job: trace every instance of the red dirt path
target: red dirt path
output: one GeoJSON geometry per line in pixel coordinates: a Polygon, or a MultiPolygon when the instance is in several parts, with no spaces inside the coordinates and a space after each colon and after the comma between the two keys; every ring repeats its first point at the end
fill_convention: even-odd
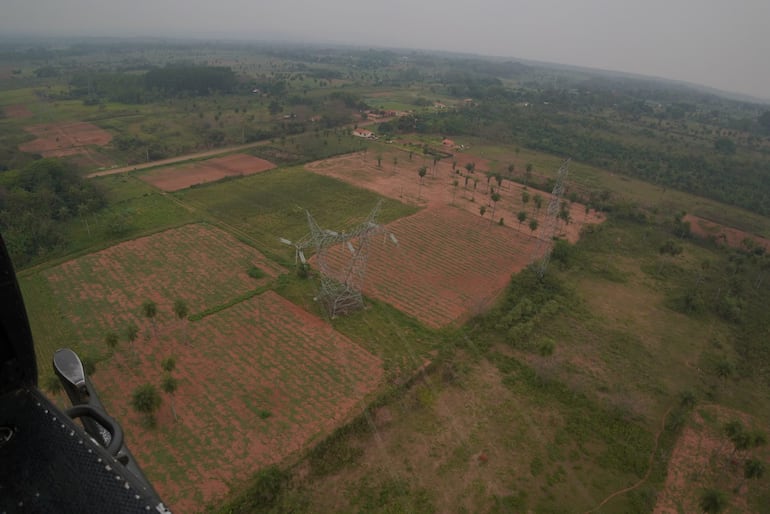
{"type": "Polygon", "coordinates": [[[740,248],[743,246],[742,242],[747,238],[762,246],[768,251],[770,251],[770,240],[741,230],[725,226],[709,220],[688,214],[683,219],[691,224],[691,232],[697,236],[708,239],[713,237],[718,244],[725,244],[734,248],[740,248]]]}
{"type": "Polygon", "coordinates": [[[32,116],[33,114],[26,105],[20,104],[5,107],[4,111],[7,117],[12,118],[27,118],[32,116]]]}
{"type": "Polygon", "coordinates": [[[143,174],[138,178],[165,191],[177,191],[191,186],[215,181],[226,177],[233,176],[251,175],[275,168],[275,164],[260,158],[245,154],[235,154],[175,167],[161,168],[155,169],[143,174]]]}
{"type": "Polygon", "coordinates": [[[82,122],[67,122],[27,126],[24,130],[36,136],[37,139],[20,145],[19,150],[26,152],[39,154],[45,157],[59,157],[88,152],[87,145],[103,146],[110,142],[113,137],[108,132],[90,123],[82,122]]]}

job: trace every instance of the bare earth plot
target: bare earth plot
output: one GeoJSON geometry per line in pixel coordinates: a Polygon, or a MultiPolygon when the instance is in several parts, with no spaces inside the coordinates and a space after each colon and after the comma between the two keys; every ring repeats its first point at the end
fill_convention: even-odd
{"type": "Polygon", "coordinates": [[[27,118],[32,116],[33,114],[26,105],[20,104],[15,105],[11,105],[4,108],[5,114],[8,118],[27,118]]]}
{"type": "Polygon", "coordinates": [[[158,168],[142,174],[139,178],[148,183],[166,191],[177,191],[191,186],[215,181],[226,177],[256,174],[277,167],[272,162],[246,154],[235,154],[226,156],[174,167],[158,168]]]}
{"type": "Polygon", "coordinates": [[[770,240],[734,228],[728,227],[700,217],[688,214],[684,217],[684,221],[689,222],[692,233],[699,237],[706,238],[713,238],[719,244],[725,244],[734,248],[741,248],[744,240],[748,238],[752,240],[759,245],[770,251],[770,240]]]}
{"type": "Polygon", "coordinates": [[[260,252],[240,242],[227,233],[207,225],[189,225],[120,244],[102,251],[73,260],[46,271],[45,275],[60,302],[63,311],[74,324],[83,342],[103,349],[104,334],[110,330],[121,333],[130,321],[141,327],[147,324],[140,311],[142,303],[148,300],[156,301],[158,308],[157,322],[162,323],[174,318],[172,307],[177,298],[185,299],[192,314],[224,303],[230,299],[265,284],[284,270],[264,257],[260,252]],[[253,265],[265,272],[265,277],[257,280],[248,276],[248,269],[253,265]]]}
{"type": "MultiPolygon", "coordinates": [[[[547,224],[545,219],[551,194],[529,188],[529,201],[524,204],[522,196],[524,189],[523,185],[504,179],[499,189],[494,179],[488,181],[480,164],[484,161],[465,154],[457,154],[458,162],[457,170],[467,174],[461,162],[475,162],[478,170],[465,181],[464,177],[452,170],[451,160],[445,159],[439,162],[434,171],[431,159],[424,160],[416,155],[409,162],[407,153],[394,151],[384,155],[379,169],[376,160],[371,154],[364,156],[360,153],[345,155],[311,163],[305,166],[309,171],[336,178],[354,185],[403,202],[432,208],[438,206],[453,205],[465,210],[475,216],[480,216],[480,207],[484,206],[486,210],[484,216],[488,219],[494,214],[494,221],[499,221],[502,217],[506,225],[518,225],[517,215],[523,210],[527,216],[522,228],[528,231],[527,225],[531,219],[537,219],[539,226],[534,233],[539,236],[547,224]],[[496,206],[489,193],[490,186],[499,192],[500,198],[496,206]],[[421,186],[418,171],[421,166],[426,166],[428,170],[421,186]],[[534,201],[535,194],[542,198],[541,208],[537,208],[534,201]]],[[[560,224],[557,236],[564,237],[573,242],[577,241],[583,225],[603,222],[602,214],[592,210],[587,212],[585,206],[573,202],[569,207],[571,221],[568,225],[560,224]]]]}
{"type": "Polygon", "coordinates": [[[176,319],[171,308],[176,297],[186,300],[192,313],[218,306],[267,283],[284,270],[225,232],[205,225],[189,225],[119,245],[63,264],[45,273],[58,300],[61,312],[70,320],[91,352],[107,357],[98,363],[93,379],[108,409],[123,423],[128,443],[164,499],[178,512],[192,512],[228,490],[230,484],[305,447],[315,437],[327,433],[349,416],[351,409],[379,385],[382,373],[381,361],[340,334],[324,322],[270,291],[253,297],[194,322],[176,319]],[[165,394],[155,429],[144,428],[141,418],[130,407],[131,391],[147,382],[160,388],[162,377],[161,360],[174,355],[179,389],[172,398],[165,394]],[[158,314],[153,322],[141,316],[141,303],[149,299],[158,303],[158,314]],[[120,339],[116,351],[110,353],[103,341],[107,330],[118,332],[120,339]],[[131,344],[124,336],[124,327],[133,321],[140,329],[138,338],[131,344]],[[257,280],[246,275],[250,266],[261,268],[266,276],[257,280]],[[172,401],[179,420],[174,421],[171,408],[172,401]]]}
{"type": "MultiPolygon", "coordinates": [[[[503,290],[511,275],[542,255],[546,248],[539,241],[549,241],[552,234],[545,229],[549,225],[546,215],[550,194],[529,189],[530,200],[525,203],[522,197],[524,187],[504,179],[499,190],[500,198],[496,204],[491,200],[490,187],[497,184],[480,171],[470,177],[468,182],[454,171],[447,159],[438,163],[434,171],[432,162],[414,154],[411,162],[404,152],[394,151],[383,155],[380,168],[375,156],[356,153],[310,163],[305,167],[310,171],[332,177],[401,201],[426,206],[424,211],[391,224],[387,227],[399,240],[399,247],[390,247],[381,240],[372,245],[364,293],[385,301],[435,328],[462,321],[481,311],[503,290]],[[418,170],[422,165],[430,168],[421,185],[418,170]],[[526,212],[526,221],[519,224],[517,216],[520,211],[526,212]],[[529,219],[538,220],[538,226],[533,232],[529,227],[529,219]],[[541,208],[536,208],[534,194],[542,196],[541,208]],[[486,207],[484,217],[480,212],[480,206],[486,207]],[[505,226],[497,224],[501,217],[505,226]]],[[[599,223],[604,219],[595,211],[587,212],[584,206],[573,202],[570,206],[570,224],[557,223],[555,235],[576,241],[584,223],[599,223]]],[[[350,256],[342,246],[330,254],[341,274],[350,256]]],[[[472,162],[472,156],[464,155],[462,159],[472,162]]]]}
{"type": "Polygon", "coordinates": [[[60,157],[82,153],[88,153],[88,145],[103,146],[110,142],[113,137],[108,132],[90,123],[84,122],[65,122],[58,123],[34,125],[24,128],[28,132],[38,137],[37,139],[20,145],[19,150],[26,152],[39,154],[45,157],[60,157]]]}
{"type": "Polygon", "coordinates": [[[175,512],[192,512],[227,492],[230,484],[250,475],[261,467],[275,463],[304,448],[313,438],[329,432],[347,418],[353,408],[380,384],[383,369],[380,360],[332,329],[329,324],[270,291],[186,326],[178,321],[158,325],[158,335],[136,344],[136,357],[126,345],[95,374],[95,382],[111,412],[123,422],[128,444],[164,499],[175,512]],[[173,421],[170,398],[165,394],[155,429],[144,429],[139,416],[130,407],[130,391],[144,383],[160,384],[162,379],[161,360],[171,355],[176,358],[176,370],[173,374],[180,382],[173,400],[178,419],[173,421]]]}
{"type": "MultiPolygon", "coordinates": [[[[432,327],[437,328],[463,320],[482,311],[504,288],[510,279],[511,274],[524,268],[531,260],[537,244],[537,238],[511,228],[498,225],[458,208],[448,206],[425,210],[389,224],[386,228],[398,238],[397,247],[388,238],[376,237],[372,240],[365,280],[364,294],[383,300],[432,327]]],[[[350,256],[347,247],[337,246],[329,252],[329,261],[333,269],[344,270],[350,256]]]]}

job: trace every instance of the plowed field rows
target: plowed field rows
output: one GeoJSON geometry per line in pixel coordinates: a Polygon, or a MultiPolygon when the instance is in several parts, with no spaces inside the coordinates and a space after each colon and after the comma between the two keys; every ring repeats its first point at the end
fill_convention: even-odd
{"type": "Polygon", "coordinates": [[[313,437],[330,431],[349,415],[352,409],[380,384],[382,373],[380,360],[335,331],[326,323],[270,291],[183,327],[177,321],[159,327],[160,336],[137,344],[137,357],[125,346],[95,375],[95,382],[110,410],[124,423],[128,443],[166,501],[178,512],[192,512],[203,503],[225,493],[230,483],[248,476],[260,467],[277,462],[306,445],[313,437]],[[144,383],[161,384],[160,360],[174,354],[177,362],[175,376],[180,380],[174,403],[179,421],[173,422],[168,398],[164,399],[155,429],[144,429],[137,414],[130,409],[128,392],[144,383]]]}
{"type": "MultiPolygon", "coordinates": [[[[508,227],[498,225],[455,207],[440,207],[422,211],[412,216],[395,221],[386,227],[399,239],[397,247],[381,236],[372,241],[364,287],[365,294],[383,300],[432,327],[438,328],[463,319],[478,312],[482,306],[496,297],[509,281],[511,274],[524,268],[533,256],[536,238],[508,227]]],[[[342,270],[350,259],[348,248],[340,246],[329,251],[329,261],[333,269],[342,270]]]]}
{"type": "Polygon", "coordinates": [[[191,314],[226,302],[232,298],[265,284],[284,270],[256,250],[238,241],[230,235],[215,228],[203,225],[189,225],[128,242],[65,263],[44,273],[59,300],[63,313],[72,320],[84,343],[101,345],[106,331],[111,330],[121,333],[131,320],[141,327],[148,324],[140,313],[142,303],[148,300],[156,301],[158,308],[157,321],[161,323],[174,318],[172,307],[177,298],[185,299],[191,314]],[[265,277],[257,280],[248,276],[247,271],[253,265],[265,272],[265,277]]]}
{"type": "Polygon", "coordinates": [[[166,191],[177,191],[191,186],[215,181],[230,176],[250,175],[275,168],[275,164],[260,158],[245,154],[236,154],[174,167],[165,167],[152,170],[140,176],[142,180],[166,191]]]}

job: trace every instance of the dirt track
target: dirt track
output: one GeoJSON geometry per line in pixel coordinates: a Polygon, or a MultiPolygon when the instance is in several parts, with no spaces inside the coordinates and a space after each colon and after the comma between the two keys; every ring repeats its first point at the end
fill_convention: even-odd
{"type": "Polygon", "coordinates": [[[260,145],[264,145],[265,141],[217,149],[196,153],[145,163],[104,170],[88,174],[88,178],[124,173],[131,171],[159,167],[182,162],[206,158],[228,153],[249,149],[260,145]]]}

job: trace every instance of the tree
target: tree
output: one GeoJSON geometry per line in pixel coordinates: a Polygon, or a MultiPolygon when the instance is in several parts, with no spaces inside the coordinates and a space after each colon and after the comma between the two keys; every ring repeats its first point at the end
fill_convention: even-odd
{"type": "Polygon", "coordinates": [[[515,165],[512,163],[507,166],[507,170],[510,178],[512,176],[515,169],[515,165]]]}
{"type": "Polygon", "coordinates": [[[464,166],[468,173],[474,173],[475,171],[475,163],[469,162],[464,166]]]}
{"type": "Polygon", "coordinates": [[[525,183],[525,187],[527,187],[530,180],[531,180],[532,176],[533,166],[530,162],[526,164],[525,183]]]}
{"type": "Polygon", "coordinates": [[[491,216],[491,219],[494,219],[495,209],[496,211],[496,206],[497,202],[502,198],[498,192],[493,192],[490,198],[492,198],[491,199],[493,203],[493,208],[491,216]]]}
{"type": "Polygon", "coordinates": [[[126,326],[125,331],[126,338],[133,351],[135,352],[134,348],[133,343],[136,339],[138,335],[139,330],[136,324],[131,322],[126,326]]]}
{"type": "Polygon", "coordinates": [[[173,305],[173,311],[177,318],[181,321],[187,316],[188,312],[188,307],[186,303],[183,299],[176,299],[173,305]]]}
{"type": "Polygon", "coordinates": [[[456,159],[453,159],[452,164],[452,171],[454,172],[456,169],[458,162],[456,159]]]}
{"type": "Polygon", "coordinates": [[[542,207],[543,201],[543,197],[539,194],[535,194],[533,198],[533,202],[537,213],[542,207]]]}
{"type": "Polygon", "coordinates": [[[397,157],[393,157],[393,171],[395,172],[398,163],[398,159],[397,157]]]}
{"type": "Polygon", "coordinates": [[[44,386],[45,390],[52,394],[58,394],[62,390],[62,386],[59,378],[55,375],[47,375],[44,381],[44,386]]]}
{"type": "Polygon", "coordinates": [[[116,333],[112,331],[110,331],[106,333],[105,338],[105,342],[107,345],[109,349],[114,351],[118,343],[118,337],[116,333]]]}
{"type": "Polygon", "coordinates": [[[485,215],[487,207],[483,205],[481,205],[479,209],[480,215],[483,217],[485,215]]]}
{"type": "Polygon", "coordinates": [[[427,173],[427,167],[423,166],[421,166],[418,171],[419,178],[418,199],[419,201],[421,193],[421,189],[424,179],[424,178],[427,173]]]}
{"type": "Polygon", "coordinates": [[[459,183],[457,179],[454,179],[452,183],[453,187],[453,193],[452,204],[454,204],[456,195],[457,188],[459,183]]]}
{"type": "Polygon", "coordinates": [[[726,494],[720,490],[712,489],[707,489],[702,494],[699,501],[699,506],[704,514],[717,514],[723,511],[726,507],[728,503],[726,494]]]}
{"type": "Polygon", "coordinates": [[[765,471],[765,467],[763,462],[757,459],[747,459],[744,464],[743,475],[743,479],[739,485],[736,489],[736,492],[739,492],[742,488],[746,480],[754,479],[758,479],[762,477],[765,471]]]}
{"type": "MultiPolygon", "coordinates": [[[[181,323],[187,317],[188,313],[188,306],[186,302],[182,299],[176,299],[173,306],[173,311],[177,318],[181,323]]],[[[186,325],[185,323],[184,328],[183,340],[186,340],[186,325]]]]}
{"type": "Polygon", "coordinates": [[[529,228],[533,234],[537,229],[538,227],[538,221],[535,219],[531,219],[529,223],[529,228]]]}
{"type": "Polygon", "coordinates": [[[529,202],[530,198],[530,194],[526,191],[523,191],[522,194],[522,201],[525,206],[529,202]]]}
{"type": "Polygon", "coordinates": [[[147,426],[154,426],[155,422],[155,413],[159,408],[162,400],[155,386],[151,384],[147,383],[137,387],[132,393],[131,404],[135,411],[145,416],[145,422],[147,426]]]}
{"type": "Polygon", "coordinates": [[[377,163],[377,167],[380,168],[381,168],[382,156],[379,152],[376,156],[377,163]]]}
{"type": "Polygon", "coordinates": [[[155,328],[155,318],[157,314],[157,304],[151,300],[146,300],[142,305],[141,309],[144,316],[150,320],[155,328]]]}
{"type": "Polygon", "coordinates": [[[174,394],[178,387],[178,380],[169,373],[166,373],[163,378],[161,385],[162,390],[170,396],[170,405],[173,417],[175,421],[178,419],[173,400],[174,394]]]}
{"type": "Polygon", "coordinates": [[[526,211],[521,211],[517,214],[517,218],[519,222],[519,230],[522,223],[527,220],[527,215],[526,211]]]}
{"type": "Polygon", "coordinates": [[[173,371],[175,367],[176,362],[174,357],[169,357],[161,361],[161,366],[164,371],[169,373],[173,371]]]}

